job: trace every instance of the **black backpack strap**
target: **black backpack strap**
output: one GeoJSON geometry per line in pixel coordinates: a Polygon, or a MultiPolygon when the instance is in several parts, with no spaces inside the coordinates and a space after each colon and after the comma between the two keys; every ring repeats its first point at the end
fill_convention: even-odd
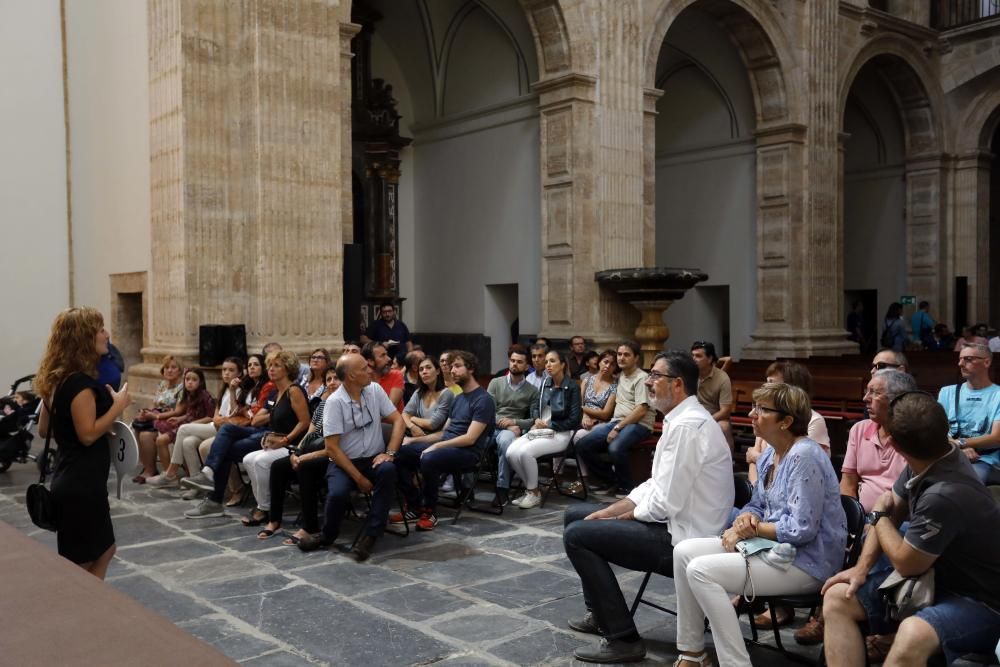
{"type": "Polygon", "coordinates": [[[961,425],[959,417],[960,399],[960,394],[962,383],[958,383],[956,386],[955,395],[955,404],[954,406],[956,425],[955,439],[962,437],[961,429],[961,425]]]}
{"type": "Polygon", "coordinates": [[[51,438],[54,427],[54,399],[53,401],[53,408],[49,408],[48,403],[44,404],[49,416],[47,433],[41,461],[39,484],[44,484],[46,478],[48,473],[47,467],[48,467],[51,438]]]}

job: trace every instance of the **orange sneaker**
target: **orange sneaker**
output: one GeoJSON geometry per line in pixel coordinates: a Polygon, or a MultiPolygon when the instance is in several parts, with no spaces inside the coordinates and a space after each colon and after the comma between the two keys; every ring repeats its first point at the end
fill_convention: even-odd
{"type": "Polygon", "coordinates": [[[432,531],[439,521],[433,512],[425,512],[420,515],[420,516],[416,523],[416,529],[423,531],[432,531]]]}

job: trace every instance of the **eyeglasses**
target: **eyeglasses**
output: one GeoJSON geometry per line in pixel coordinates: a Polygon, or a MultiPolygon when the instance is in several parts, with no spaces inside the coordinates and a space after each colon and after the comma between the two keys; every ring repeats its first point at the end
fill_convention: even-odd
{"type": "Polygon", "coordinates": [[[329,361],[328,357],[321,355],[314,355],[310,356],[310,361],[318,361],[320,360],[325,361],[329,361]]]}
{"type": "Polygon", "coordinates": [[[986,359],[986,357],[976,356],[963,356],[959,358],[959,363],[965,363],[969,364],[973,363],[977,360],[981,360],[986,359]]]}
{"type": "Polygon", "coordinates": [[[871,367],[873,371],[889,369],[896,369],[901,367],[901,364],[896,364],[888,362],[880,362],[874,363],[871,367]]]}
{"type": "MultiPolygon", "coordinates": [[[[374,422],[374,416],[363,399],[360,404],[352,401],[349,404],[351,420],[355,429],[359,428],[363,429],[374,422]]],[[[342,406],[346,404],[341,402],[342,406]]]]}
{"type": "Polygon", "coordinates": [[[759,414],[770,413],[779,414],[789,416],[789,413],[783,410],[769,407],[753,403],[752,408],[750,412],[755,412],[759,414]]]}
{"type": "Polygon", "coordinates": [[[653,370],[649,370],[648,375],[650,381],[654,382],[661,378],[676,379],[680,376],[672,375],[667,373],[663,373],[653,370]]]}

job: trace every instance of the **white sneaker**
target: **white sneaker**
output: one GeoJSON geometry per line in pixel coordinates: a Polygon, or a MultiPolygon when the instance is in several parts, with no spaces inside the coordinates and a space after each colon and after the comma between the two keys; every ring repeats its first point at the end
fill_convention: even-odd
{"type": "Polygon", "coordinates": [[[440,486],[439,491],[442,493],[450,493],[454,492],[454,480],[452,476],[448,476],[444,483],[440,486]]]}
{"type": "Polygon", "coordinates": [[[537,507],[541,505],[541,494],[527,493],[519,500],[518,507],[522,509],[529,509],[537,507]]]}

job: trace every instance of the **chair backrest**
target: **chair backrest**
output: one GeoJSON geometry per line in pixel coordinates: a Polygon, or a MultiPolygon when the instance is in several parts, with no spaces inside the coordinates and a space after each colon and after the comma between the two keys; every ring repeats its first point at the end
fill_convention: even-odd
{"type": "Polygon", "coordinates": [[[841,501],[847,520],[848,538],[845,551],[844,569],[852,567],[857,563],[862,547],[865,522],[865,512],[861,504],[856,498],[841,494],[841,501]]]}
{"type": "Polygon", "coordinates": [[[750,502],[752,495],[753,487],[746,477],[739,475],[734,475],[734,488],[735,492],[734,499],[734,508],[741,508],[750,502]]]}

